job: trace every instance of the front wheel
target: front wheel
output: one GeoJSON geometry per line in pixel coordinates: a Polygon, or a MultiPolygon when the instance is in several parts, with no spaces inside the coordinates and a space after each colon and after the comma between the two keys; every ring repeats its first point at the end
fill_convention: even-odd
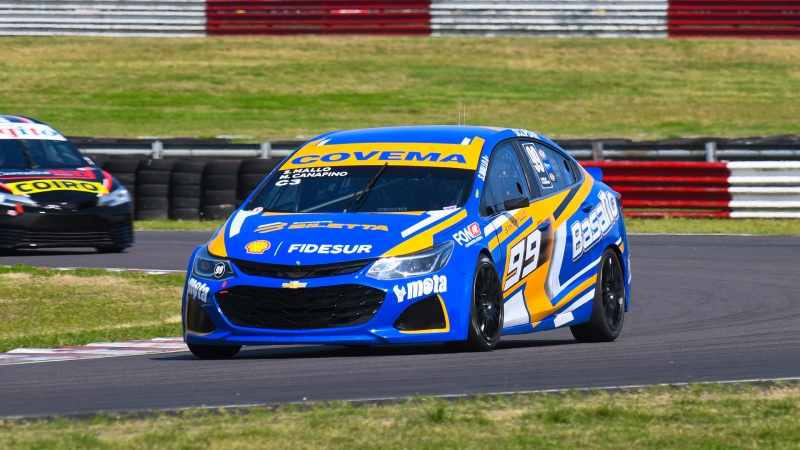
{"type": "Polygon", "coordinates": [[[606,249],[601,259],[596,285],[591,317],[588,322],[570,327],[573,337],[580,342],[610,342],[615,340],[621,332],[625,313],[625,288],[624,277],[619,258],[613,250],[606,249]]]}
{"type": "Polygon", "coordinates": [[[504,315],[504,305],[500,281],[494,265],[487,256],[481,255],[476,266],[475,275],[473,280],[472,299],[470,307],[470,319],[468,325],[468,335],[465,341],[446,342],[445,344],[450,351],[488,351],[494,349],[501,338],[504,315]]]}
{"type": "Polygon", "coordinates": [[[96,250],[100,253],[119,253],[124,252],[127,247],[96,247],[96,250]]]}
{"type": "Polygon", "coordinates": [[[240,350],[242,345],[234,346],[204,345],[194,344],[187,344],[190,351],[197,357],[203,359],[229,359],[236,355],[240,350]]]}

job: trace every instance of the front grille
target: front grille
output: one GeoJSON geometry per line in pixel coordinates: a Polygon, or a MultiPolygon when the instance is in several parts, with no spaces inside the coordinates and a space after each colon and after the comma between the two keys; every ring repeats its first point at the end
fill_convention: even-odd
{"type": "Polygon", "coordinates": [[[360,285],[349,284],[314,288],[300,289],[267,288],[248,286],[236,286],[215,295],[218,304],[222,312],[231,323],[241,327],[292,330],[300,330],[345,327],[359,325],[367,322],[376,314],[384,301],[385,295],[384,291],[360,285]]]}
{"type": "Polygon", "coordinates": [[[14,229],[0,228],[0,248],[11,248],[16,244],[23,232],[23,230],[14,229]]]}
{"type": "Polygon", "coordinates": [[[109,233],[104,231],[25,231],[17,241],[17,246],[30,247],[32,244],[38,247],[77,246],[113,246],[116,244],[109,233]]]}
{"type": "Polygon", "coordinates": [[[286,279],[315,278],[355,273],[359,271],[376,259],[372,259],[320,265],[311,265],[297,266],[257,263],[249,261],[233,259],[233,262],[239,270],[247,275],[286,279]]]}
{"type": "Polygon", "coordinates": [[[132,226],[128,225],[129,226],[116,227],[109,230],[111,237],[114,242],[119,245],[133,243],[133,235],[132,226]]]}

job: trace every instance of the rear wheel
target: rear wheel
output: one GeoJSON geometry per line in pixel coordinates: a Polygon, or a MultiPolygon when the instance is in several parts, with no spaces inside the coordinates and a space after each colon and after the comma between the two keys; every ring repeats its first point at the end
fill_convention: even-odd
{"type": "Polygon", "coordinates": [[[125,251],[126,247],[96,247],[96,250],[100,253],[120,253],[124,251],[125,251]]]}
{"type": "Polygon", "coordinates": [[[187,344],[190,351],[199,358],[204,359],[229,359],[236,355],[240,350],[242,345],[234,346],[205,345],[191,344],[187,344]]]}
{"type": "Polygon", "coordinates": [[[602,256],[596,285],[591,317],[587,323],[569,327],[576,340],[583,342],[611,342],[619,336],[623,325],[625,312],[625,288],[624,277],[619,258],[613,250],[607,249],[602,256]]]}
{"type": "Polygon", "coordinates": [[[502,334],[504,311],[504,305],[499,277],[492,261],[486,255],[481,255],[476,266],[475,275],[473,282],[472,299],[470,307],[470,319],[468,325],[468,335],[466,341],[446,342],[447,348],[452,351],[488,351],[493,349],[499,341],[502,334]]]}

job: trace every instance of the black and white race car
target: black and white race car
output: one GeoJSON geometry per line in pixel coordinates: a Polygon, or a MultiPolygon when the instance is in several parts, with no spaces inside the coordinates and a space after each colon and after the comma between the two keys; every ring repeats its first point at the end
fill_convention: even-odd
{"type": "Polygon", "coordinates": [[[101,252],[118,252],[133,245],[131,197],[126,189],[108,173],[101,170],[69,144],[64,136],[46,124],[27,117],[0,115],[0,249],[55,247],[95,247],[101,252]]]}

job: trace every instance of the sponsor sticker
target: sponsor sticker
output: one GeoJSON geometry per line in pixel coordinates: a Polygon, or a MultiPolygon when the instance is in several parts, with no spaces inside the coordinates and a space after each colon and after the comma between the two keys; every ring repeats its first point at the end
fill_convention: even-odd
{"type": "Polygon", "coordinates": [[[525,143],[522,145],[534,167],[540,186],[544,189],[548,189],[553,188],[553,183],[555,177],[549,177],[552,173],[552,168],[547,160],[540,157],[539,153],[533,143],[525,143]]]}
{"type": "Polygon", "coordinates": [[[572,237],[573,253],[573,261],[577,261],[597,243],[605,235],[611,230],[619,218],[620,214],[619,208],[616,197],[612,193],[605,191],[599,191],[598,196],[600,202],[589,214],[587,218],[574,221],[570,227],[572,237]]]}
{"type": "Polygon", "coordinates": [[[488,168],[489,161],[489,157],[485,155],[483,155],[480,160],[479,164],[478,177],[481,180],[485,180],[486,173],[488,168]]]}
{"type": "Polygon", "coordinates": [[[100,182],[73,180],[41,179],[36,180],[31,180],[3,183],[10,188],[13,194],[18,195],[27,195],[50,191],[64,190],[84,192],[102,195],[107,194],[108,190],[100,182]]]}
{"type": "Polygon", "coordinates": [[[288,249],[288,253],[304,253],[327,254],[351,254],[370,253],[372,245],[360,245],[356,244],[352,245],[328,244],[291,244],[288,249]]]}
{"type": "Polygon", "coordinates": [[[64,141],[68,140],[49,126],[40,124],[24,123],[2,123],[0,126],[0,139],[23,139],[46,140],[52,140],[64,141]]]}
{"type": "Polygon", "coordinates": [[[529,137],[531,138],[538,139],[538,135],[535,133],[531,131],[523,129],[512,129],[513,132],[519,137],[529,137]]]}
{"type": "Polygon", "coordinates": [[[460,245],[467,247],[479,242],[483,239],[483,233],[478,223],[473,223],[453,234],[453,240],[460,245]]]}
{"type": "Polygon", "coordinates": [[[207,284],[193,278],[190,278],[188,285],[188,296],[198,301],[207,302],[207,295],[209,291],[207,284]]]}
{"type": "Polygon", "coordinates": [[[402,302],[406,299],[410,300],[435,293],[443,293],[447,291],[447,280],[446,276],[435,275],[432,277],[428,277],[423,279],[408,282],[405,286],[399,285],[394,285],[393,290],[397,298],[398,303],[402,302]]]}
{"type": "Polygon", "coordinates": [[[214,274],[215,278],[219,278],[223,276],[224,275],[226,271],[226,267],[224,263],[220,262],[219,262],[215,265],[214,270],[214,274]]]}
{"type": "Polygon", "coordinates": [[[258,241],[253,241],[245,245],[245,249],[247,253],[252,254],[262,254],[269,249],[271,245],[269,241],[263,240],[256,240],[258,241]]]}
{"type": "Polygon", "coordinates": [[[328,221],[319,221],[315,222],[296,222],[292,223],[278,222],[261,225],[254,230],[259,233],[267,233],[282,230],[288,227],[289,230],[300,229],[348,229],[350,230],[355,229],[379,231],[388,231],[388,225],[364,224],[353,224],[335,223],[328,221]]]}

